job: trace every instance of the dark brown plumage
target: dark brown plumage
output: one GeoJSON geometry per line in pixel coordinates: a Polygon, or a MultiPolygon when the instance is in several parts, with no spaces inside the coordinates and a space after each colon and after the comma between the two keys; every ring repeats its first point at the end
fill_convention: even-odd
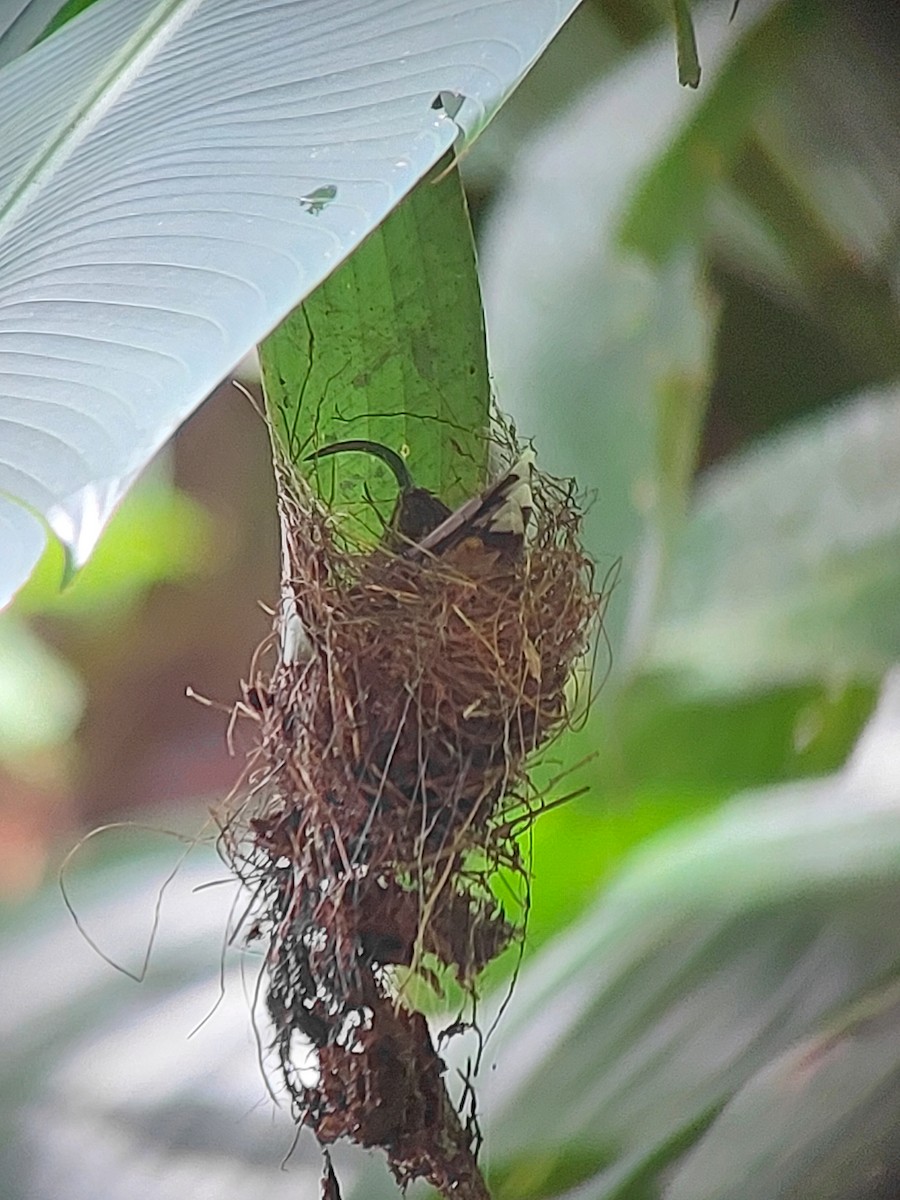
{"type": "Polygon", "coordinates": [[[372,454],[386,464],[395,476],[400,492],[388,528],[388,541],[399,544],[392,547],[398,549],[409,544],[418,542],[449,516],[452,510],[430,491],[416,485],[402,457],[394,450],[380,443],[364,439],[351,439],[330,444],[310,455],[311,460],[347,451],[357,451],[372,454]]]}
{"type": "Polygon", "coordinates": [[[533,506],[531,487],[534,456],[530,450],[525,451],[511,468],[482,492],[453,511],[433,493],[416,485],[402,457],[389,447],[362,438],[332,443],[309,457],[318,458],[346,451],[358,451],[373,454],[389,467],[396,478],[400,492],[389,526],[388,539],[392,548],[408,558],[442,557],[466,543],[469,554],[476,552],[478,544],[509,559],[520,556],[533,506]]]}

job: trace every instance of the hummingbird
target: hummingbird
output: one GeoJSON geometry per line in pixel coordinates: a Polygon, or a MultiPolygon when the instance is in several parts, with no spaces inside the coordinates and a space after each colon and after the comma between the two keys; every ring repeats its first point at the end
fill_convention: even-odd
{"type": "Polygon", "coordinates": [[[428,490],[417,486],[403,458],[394,450],[380,443],[363,439],[352,439],[329,444],[307,458],[316,459],[347,451],[358,451],[373,455],[386,464],[393,474],[399,487],[399,495],[388,526],[388,537],[397,549],[416,543],[452,514],[450,508],[428,490]]]}
{"type": "Polygon", "coordinates": [[[532,479],[535,453],[528,448],[509,469],[479,494],[452,511],[438,496],[416,484],[403,458],[394,450],[380,443],[363,439],[353,439],[330,444],[310,455],[311,459],[348,451],[371,453],[386,464],[394,475],[400,491],[388,528],[388,540],[402,557],[415,560],[443,556],[460,548],[471,551],[480,546],[512,559],[519,557],[524,545],[524,537],[533,509],[532,479]]]}

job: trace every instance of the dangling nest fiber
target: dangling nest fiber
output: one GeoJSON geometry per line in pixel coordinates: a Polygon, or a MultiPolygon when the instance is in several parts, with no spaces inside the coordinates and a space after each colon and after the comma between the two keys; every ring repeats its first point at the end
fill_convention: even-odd
{"type": "Polygon", "coordinates": [[[281,506],[285,571],[279,662],[247,690],[260,731],[251,769],[251,797],[223,828],[224,852],[254,895],[253,935],[267,944],[268,1006],[275,1027],[275,1045],[298,1121],[311,1127],[324,1145],[346,1136],[364,1146],[382,1146],[401,1185],[421,1175],[446,1196],[486,1196],[475,1162],[472,1127],[464,1127],[447,1095],[425,1020],[398,995],[396,966],[432,977],[436,967],[450,968],[464,988],[522,931],[496,900],[490,880],[499,867],[524,873],[517,838],[533,815],[525,771],[529,756],[567,723],[567,685],[573,666],[586,649],[601,600],[579,540],[581,518],[570,486],[534,472],[528,537],[497,545],[477,522],[463,522],[448,542],[423,553],[393,537],[376,549],[348,545],[332,515],[296,477],[282,477],[281,506]],[[316,1047],[316,1082],[302,1083],[295,1065],[295,1033],[316,1047]]]}

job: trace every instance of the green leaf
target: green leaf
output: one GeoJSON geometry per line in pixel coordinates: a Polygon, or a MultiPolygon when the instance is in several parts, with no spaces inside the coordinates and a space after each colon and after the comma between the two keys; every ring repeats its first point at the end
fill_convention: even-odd
{"type": "Polygon", "coordinates": [[[666,1200],[796,1200],[810,1196],[820,1200],[876,1200],[893,1193],[900,1166],[896,1135],[900,1114],[900,986],[896,983],[872,991],[813,1036],[784,1052],[752,1077],[735,1095],[676,1172],[666,1191],[666,1200]]]}
{"type": "Polygon", "coordinates": [[[373,501],[389,506],[396,497],[396,481],[382,462],[362,454],[336,455],[312,467],[304,461],[312,451],[351,437],[382,443],[401,453],[418,485],[429,488],[452,506],[477,492],[485,480],[490,397],[482,310],[471,231],[458,172],[453,168],[419,185],[346,262],[259,347],[269,417],[284,453],[346,511],[356,511],[362,519],[373,501]]]}
{"type": "Polygon", "coordinates": [[[569,1147],[563,1162],[555,1153],[529,1152],[525,1150],[510,1161],[494,1165],[489,1174],[491,1193],[494,1200],[541,1200],[545,1197],[557,1197],[592,1178],[601,1166],[609,1162],[615,1155],[615,1147],[604,1146],[601,1136],[595,1143],[569,1147]]]}
{"type": "Polygon", "coordinates": [[[614,705],[596,709],[583,730],[567,734],[547,752],[533,778],[551,800],[584,789],[586,794],[541,816],[523,849],[531,854],[535,872],[526,948],[529,955],[577,916],[621,867],[623,860],[644,840],[716,809],[740,788],[759,787],[837,770],[845,761],[874,706],[877,693],[873,686],[853,685],[841,688],[825,683],[724,696],[697,696],[681,677],[640,677],[621,690],[614,705]]]}
{"type": "MultiPolygon", "coordinates": [[[[498,1176],[512,1176],[518,1163],[541,1162],[544,1195],[567,1177],[569,1156],[598,1155],[595,1173],[578,1193],[596,1200],[658,1194],[674,1163],[710,1129],[716,1115],[752,1078],[802,1037],[824,1036],[827,1044],[833,1014],[900,972],[900,763],[895,749],[900,682],[896,677],[847,768],[835,776],[746,796],[714,815],[662,835],[640,848],[603,898],[569,931],[528,964],[491,1044],[480,1090],[498,1176]]],[[[740,1159],[725,1155],[725,1126],[706,1162],[723,1179],[732,1163],[764,1159],[771,1146],[772,1124],[760,1128],[760,1141],[750,1144],[751,1127],[742,1125],[740,1159]]],[[[815,1126],[823,1106],[835,1130],[855,1099],[837,1097],[824,1086],[809,1112],[796,1120],[798,1135],[815,1126]]],[[[839,1151],[822,1137],[814,1145],[824,1179],[824,1157],[839,1151]]],[[[900,1042],[894,1036],[884,1047],[896,1072],[900,1066],[900,1042]]],[[[889,1074],[885,1063],[872,1077],[874,1087],[889,1074]]],[[[855,1096],[867,1103],[859,1075],[855,1096]]],[[[800,1090],[792,1092],[791,1105],[805,1100],[800,1090]]]]}
{"type": "Polygon", "coordinates": [[[702,103],[645,177],[623,217],[619,232],[624,242],[661,263],[680,246],[697,242],[706,229],[709,201],[715,188],[729,174],[745,141],[753,131],[753,123],[774,84],[791,63],[818,16],[807,0],[789,0],[776,5],[743,35],[704,93],[702,103]]]}
{"type": "Polygon", "coordinates": [[[33,576],[17,596],[14,611],[20,615],[39,613],[94,622],[126,619],[131,606],[155,583],[175,580],[202,573],[209,565],[213,536],[212,522],[207,512],[190,497],[161,480],[147,479],[128,495],[108,525],[91,560],[61,592],[60,585],[65,566],[63,552],[57,543],[49,543],[33,576]]]}
{"type": "Polygon", "coordinates": [[[834,771],[844,762],[871,710],[878,690],[874,686],[849,683],[842,687],[831,681],[768,690],[746,689],[729,696],[698,694],[689,677],[644,675],[623,691],[612,714],[596,713],[584,740],[591,736],[600,753],[593,769],[595,796],[616,796],[625,804],[633,791],[657,791],[667,795],[674,787],[705,795],[723,795],[740,788],[753,787],[834,771]]]}
{"type": "Polygon", "coordinates": [[[603,579],[621,557],[621,573],[607,613],[608,638],[614,653],[608,695],[637,667],[665,585],[671,538],[681,519],[693,470],[711,366],[716,311],[703,282],[704,267],[698,247],[684,246],[662,265],[653,263],[617,239],[618,226],[648,168],[691,113],[690,96],[675,87],[666,67],[671,44],[664,39],[628,63],[522,150],[510,188],[494,207],[480,243],[492,368],[501,405],[511,411],[523,433],[534,437],[540,464],[555,474],[575,477],[591,499],[585,536],[603,579]],[[628,132],[623,132],[621,113],[628,112],[628,132]]]}
{"type": "Polygon", "coordinates": [[[669,598],[647,656],[647,666],[681,671],[696,691],[722,695],[740,689],[823,679],[838,688],[849,680],[876,681],[890,663],[900,658],[900,609],[895,602],[900,582],[900,511],[895,484],[900,473],[900,393],[887,392],[854,398],[825,416],[807,420],[714,470],[705,480],[679,543],[669,598]]]}
{"type": "MultiPolygon", "coordinates": [[[[722,803],[723,789],[703,791],[674,782],[671,787],[635,788],[626,796],[609,794],[596,784],[597,772],[588,770],[578,774],[577,782],[594,779],[589,797],[557,807],[541,817],[530,834],[526,848],[535,873],[528,922],[526,953],[528,957],[579,918],[621,868],[637,846],[666,829],[701,815],[722,803]]],[[[510,967],[506,961],[494,981],[500,987],[510,967]]]]}
{"type": "Polygon", "coordinates": [[[792,405],[797,412],[806,394],[822,389],[821,373],[843,381],[824,393],[827,400],[851,387],[871,386],[895,379],[900,371],[900,327],[894,285],[894,256],[900,208],[896,177],[887,167],[886,146],[892,145],[900,114],[890,57],[884,55],[877,28],[858,20],[854,10],[794,1],[787,8],[798,20],[785,24],[783,41],[739,90],[726,92],[716,102],[720,113],[741,104],[766,85],[737,155],[731,149],[722,160],[718,184],[712,177],[716,160],[696,145],[695,179],[686,191],[687,166],[680,182],[673,164],[666,196],[660,179],[661,223],[654,235],[664,243],[671,237],[671,213],[682,214],[686,229],[700,219],[717,261],[742,278],[744,295],[734,297],[735,319],[745,326],[739,376],[729,387],[743,412],[762,408],[769,414],[792,405]],[[779,308],[776,331],[763,324],[756,307],[761,301],[779,308]],[[821,343],[811,362],[793,364],[811,337],[821,343]],[[773,335],[785,346],[776,364],[769,353],[773,335]],[[752,340],[764,341],[764,351],[754,360],[752,340]],[[769,68],[789,54],[779,73],[769,68]]]}
{"type": "Polygon", "coordinates": [[[84,703],[84,689],[75,672],[44,643],[34,636],[25,624],[8,613],[0,621],[0,761],[6,760],[16,769],[28,769],[28,761],[33,755],[60,745],[72,736],[82,714],[84,703]]]}
{"type": "Polygon", "coordinates": [[[697,89],[701,78],[701,70],[695,34],[688,0],[672,0],[672,5],[675,24],[679,81],[682,85],[697,89]]]}
{"type": "Polygon", "coordinates": [[[69,21],[98,1],[96,0],[65,0],[57,13],[50,21],[37,40],[42,40],[54,33],[69,21]]]}

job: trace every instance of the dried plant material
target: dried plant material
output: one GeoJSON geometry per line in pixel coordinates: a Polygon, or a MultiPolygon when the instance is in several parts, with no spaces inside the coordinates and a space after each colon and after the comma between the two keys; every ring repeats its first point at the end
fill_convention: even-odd
{"type": "Polygon", "coordinates": [[[434,982],[448,969],[473,997],[481,970],[522,934],[518,914],[505,914],[491,883],[500,868],[526,876],[517,837],[541,805],[528,791],[527,760],[569,720],[568,680],[587,644],[602,599],[593,591],[592,568],[579,543],[580,517],[571,486],[534,472],[529,451],[481,495],[451,514],[438,499],[412,539],[404,501],[415,488],[404,484],[391,527],[379,548],[348,545],[336,521],[302,482],[283,470],[280,490],[285,569],[278,660],[269,674],[250,681],[260,739],[250,766],[250,798],[223,824],[224,851],[254,896],[253,934],[267,945],[267,997],[280,1064],[298,1119],[326,1145],[342,1137],[383,1149],[401,1186],[423,1176],[446,1197],[487,1196],[475,1159],[476,1130],[454,1110],[424,1017],[413,1009],[398,982],[398,967],[434,982]],[[304,1042],[316,1048],[314,1079],[296,1068],[304,1042]]]}

